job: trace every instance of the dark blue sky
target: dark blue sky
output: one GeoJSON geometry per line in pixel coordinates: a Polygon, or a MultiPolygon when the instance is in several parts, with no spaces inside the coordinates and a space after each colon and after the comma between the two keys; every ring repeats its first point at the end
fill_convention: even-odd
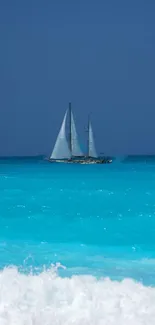
{"type": "Polygon", "coordinates": [[[0,0],[0,7],[0,143],[0,155],[10,155],[50,153],[65,110],[71,99],[80,135],[85,138],[84,130],[87,122],[87,114],[91,112],[98,151],[110,154],[141,153],[155,153],[155,0],[144,0],[30,0],[0,0]]]}

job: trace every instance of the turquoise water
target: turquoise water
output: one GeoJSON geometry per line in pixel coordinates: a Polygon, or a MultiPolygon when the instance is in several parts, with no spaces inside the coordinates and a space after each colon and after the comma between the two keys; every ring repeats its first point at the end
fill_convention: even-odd
{"type": "MultiPolygon", "coordinates": [[[[27,293],[30,288],[28,281],[43,281],[45,292],[49,284],[49,276],[52,283],[52,295],[54,285],[62,298],[62,285],[67,295],[67,288],[74,286],[75,298],[72,289],[72,300],[79,299],[77,289],[81,284],[81,290],[90,303],[90,295],[86,296],[85,285],[95,301],[91,301],[94,307],[94,313],[97,307],[99,312],[96,316],[82,314],[80,319],[79,312],[81,307],[77,306],[77,317],[73,323],[73,309],[67,314],[65,323],[61,313],[57,313],[54,324],[80,324],[83,319],[83,324],[116,324],[117,315],[113,314],[113,323],[105,306],[104,317],[99,306],[103,292],[98,286],[104,286],[104,290],[116,292],[116,287],[120,286],[118,290],[114,301],[120,299],[120,291],[124,290],[121,297],[128,296],[133,300],[133,286],[140,298],[144,293],[144,299],[138,310],[145,309],[145,318],[136,315],[139,301],[136,297],[134,305],[133,318],[134,324],[148,324],[153,324],[152,320],[153,306],[149,311],[147,303],[150,307],[155,301],[155,289],[147,286],[155,286],[155,160],[140,159],[135,162],[131,159],[127,164],[116,159],[113,164],[105,165],[81,165],[51,164],[40,159],[2,159],[0,163],[0,264],[1,272],[0,281],[6,282],[5,293],[10,290],[10,286],[17,292],[24,290],[27,300],[27,309],[31,304],[37,306],[36,299],[40,293],[35,287],[30,299],[27,293]],[[18,281],[18,289],[13,287],[18,281]],[[8,283],[9,278],[13,282],[8,283]]],[[[33,316],[31,319],[26,318],[19,318],[19,324],[24,324],[25,319],[29,324],[40,324],[41,321],[47,324],[51,324],[51,314],[44,312],[48,305],[45,299],[43,317],[36,319],[33,323],[34,311],[30,310],[26,317],[33,316]]],[[[10,310],[9,318],[5,318],[0,309],[0,316],[1,324],[13,324],[14,319],[10,310]]],[[[20,313],[19,302],[8,297],[10,305],[20,313]]],[[[128,316],[128,312],[122,306],[119,324],[124,324],[121,315],[128,316]]],[[[54,297],[51,304],[55,309],[59,301],[54,297]]],[[[65,299],[68,309],[71,293],[65,299]]],[[[92,310],[92,306],[87,306],[85,310],[92,310]]],[[[19,295],[20,302],[24,299],[19,295]]],[[[111,310],[117,309],[112,305],[111,310]]],[[[127,324],[128,318],[124,318],[127,324]]]]}

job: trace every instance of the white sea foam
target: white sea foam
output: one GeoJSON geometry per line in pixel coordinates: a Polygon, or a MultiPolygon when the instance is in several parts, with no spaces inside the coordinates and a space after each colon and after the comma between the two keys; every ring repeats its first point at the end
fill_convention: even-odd
{"type": "Polygon", "coordinates": [[[14,267],[10,268],[6,268],[0,272],[0,325],[132,325],[154,325],[155,319],[155,288],[147,287],[128,279],[121,282],[112,281],[109,279],[104,279],[98,280],[94,277],[90,276],[74,276],[71,278],[62,278],[58,276],[56,268],[52,267],[49,271],[45,271],[38,275],[28,275],[22,274],[14,267]]]}

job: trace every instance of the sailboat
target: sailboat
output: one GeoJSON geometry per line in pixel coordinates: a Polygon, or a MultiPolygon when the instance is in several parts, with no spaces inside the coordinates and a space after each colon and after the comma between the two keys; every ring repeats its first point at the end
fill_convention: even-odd
{"type": "Polygon", "coordinates": [[[89,118],[88,125],[88,146],[87,155],[82,151],[79,140],[78,134],[76,128],[75,122],[71,106],[71,103],[69,103],[69,107],[65,113],[63,121],[59,132],[52,152],[49,159],[50,162],[59,162],[76,163],[80,163],[84,164],[89,163],[105,163],[105,159],[100,160],[98,157],[95,145],[93,132],[91,123],[89,118]],[[66,131],[67,127],[67,117],[68,119],[68,137],[66,131]]]}

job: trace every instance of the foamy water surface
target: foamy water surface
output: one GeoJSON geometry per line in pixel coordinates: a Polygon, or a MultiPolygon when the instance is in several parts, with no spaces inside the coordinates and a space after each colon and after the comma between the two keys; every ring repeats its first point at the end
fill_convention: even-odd
{"type": "Polygon", "coordinates": [[[54,270],[50,269],[38,275],[26,275],[19,273],[17,269],[13,268],[1,270],[0,277],[0,325],[20,325],[27,324],[40,325],[44,324],[49,325],[53,324],[58,325],[64,324],[69,325],[74,324],[79,325],[83,324],[88,325],[104,325],[113,324],[124,325],[133,324],[137,325],[142,324],[154,324],[155,316],[155,289],[150,287],[146,287],[127,278],[121,282],[113,281],[107,278],[98,280],[92,276],[73,276],[70,278],[60,278],[54,270]]]}

